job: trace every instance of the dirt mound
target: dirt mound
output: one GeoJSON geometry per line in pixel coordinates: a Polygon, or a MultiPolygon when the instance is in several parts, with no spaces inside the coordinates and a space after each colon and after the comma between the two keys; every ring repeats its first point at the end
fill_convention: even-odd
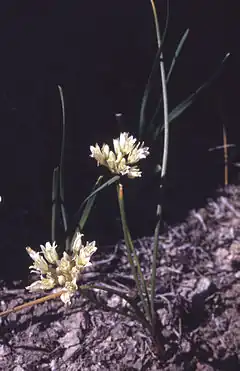
{"type": "MultiPolygon", "coordinates": [[[[26,370],[80,370],[85,371],[115,370],[157,370],[170,371],[191,370],[195,371],[228,370],[240,370],[240,316],[240,186],[230,186],[219,192],[219,198],[215,201],[210,199],[205,209],[191,212],[185,223],[170,228],[159,240],[159,259],[157,273],[157,312],[161,322],[166,352],[165,360],[160,359],[154,354],[151,340],[138,322],[123,315],[126,303],[115,295],[96,290],[87,296],[77,295],[70,308],[65,308],[59,300],[48,302],[5,317],[1,318],[0,361],[0,369],[17,371],[26,370]]],[[[131,273],[127,263],[124,244],[121,240],[117,245],[103,248],[95,255],[95,265],[84,275],[87,282],[103,282],[124,291],[133,288],[131,273]]],[[[1,284],[1,311],[37,297],[23,290],[24,285],[20,281],[12,290],[1,284]]],[[[143,268],[146,279],[150,278],[151,251],[153,243],[153,237],[145,237],[134,242],[143,268]]]]}

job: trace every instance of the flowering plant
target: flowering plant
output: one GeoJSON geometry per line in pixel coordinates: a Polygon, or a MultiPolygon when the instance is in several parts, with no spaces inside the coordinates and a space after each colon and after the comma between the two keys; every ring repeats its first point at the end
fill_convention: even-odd
{"type": "Polygon", "coordinates": [[[141,159],[146,158],[149,154],[149,148],[144,146],[144,142],[141,144],[140,142],[136,144],[137,139],[132,136],[129,136],[129,133],[123,132],[125,133],[121,133],[119,138],[113,140],[114,151],[110,150],[109,145],[105,144],[102,145],[101,150],[98,144],[94,146],[90,146],[91,156],[97,160],[98,166],[102,165],[106,167],[113,173],[121,175],[126,175],[131,178],[141,177],[142,174],[138,167],[134,165],[141,159]]]}
{"type": "Polygon", "coordinates": [[[29,247],[25,248],[32,259],[33,259],[34,263],[30,268],[34,272],[40,275],[40,279],[25,288],[32,292],[50,290],[57,286],[63,287],[60,299],[66,304],[71,302],[71,298],[78,289],[77,281],[78,281],[84,268],[91,265],[90,259],[92,254],[96,251],[95,241],[88,243],[84,246],[81,238],[84,234],[77,233],[72,245],[72,254],[70,255],[64,251],[61,259],[60,260],[56,250],[57,246],[55,242],[51,245],[48,241],[45,246],[41,245],[43,256],[41,256],[39,252],[36,252],[29,247]]]}
{"type": "MultiPolygon", "coordinates": [[[[40,277],[26,288],[31,292],[43,291],[55,289],[51,294],[0,313],[0,317],[38,303],[59,297],[66,304],[70,304],[72,298],[78,289],[82,290],[96,288],[115,293],[125,299],[139,320],[149,331],[160,353],[164,354],[164,346],[161,335],[156,330],[157,321],[155,307],[155,292],[156,270],[161,213],[161,204],[157,205],[157,221],[154,234],[154,244],[152,258],[152,273],[149,291],[144,279],[141,268],[128,227],[124,204],[124,197],[123,186],[120,182],[121,177],[126,176],[130,179],[139,178],[143,175],[138,165],[139,161],[146,158],[149,154],[149,147],[144,147],[144,142],[140,142],[127,132],[121,132],[119,138],[113,139],[113,148],[106,144],[90,146],[90,156],[97,161],[97,165],[106,167],[115,176],[102,185],[98,185],[103,177],[98,178],[92,193],[85,199],[80,208],[85,207],[71,242],[64,205],[63,170],[65,138],[65,116],[63,95],[60,85],[59,88],[62,107],[63,129],[60,163],[58,167],[54,169],[53,178],[52,205],[52,243],[48,242],[41,246],[41,252],[36,252],[29,247],[25,248],[34,262],[29,268],[40,277]],[[126,245],[128,259],[136,286],[138,301],[132,300],[131,295],[127,295],[116,290],[102,285],[78,285],[85,267],[91,265],[90,259],[97,249],[95,241],[82,245],[83,234],[81,232],[89,215],[97,193],[115,182],[117,186],[117,194],[123,232],[126,245]],[[60,256],[55,236],[57,201],[60,201],[60,211],[64,228],[66,248],[60,256]]],[[[162,94],[157,108],[147,129],[152,133],[153,140],[157,139],[160,132],[164,129],[162,165],[157,164],[157,169],[161,169],[160,191],[162,191],[167,168],[169,132],[169,124],[189,107],[199,93],[209,85],[215,75],[169,113],[168,110],[167,85],[177,58],[187,37],[189,30],[184,33],[177,48],[167,75],[165,76],[164,60],[162,51],[162,47],[166,32],[165,28],[162,41],[159,28],[157,14],[154,1],[150,0],[153,12],[158,48],[153,67],[144,92],[140,111],[139,136],[140,138],[147,126],[145,121],[146,106],[158,62],[160,67],[162,94]],[[161,104],[163,102],[163,125],[156,126],[154,122],[161,104]]],[[[228,53],[223,60],[222,65],[229,55],[228,53]]]]}

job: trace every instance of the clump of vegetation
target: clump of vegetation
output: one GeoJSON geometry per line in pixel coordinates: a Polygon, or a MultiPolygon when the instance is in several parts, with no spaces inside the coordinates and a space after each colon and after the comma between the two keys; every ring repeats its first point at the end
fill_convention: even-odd
{"type": "MultiPolygon", "coordinates": [[[[164,338],[161,332],[161,321],[156,310],[156,277],[159,243],[160,226],[162,214],[162,206],[160,202],[156,206],[156,214],[157,220],[154,231],[154,239],[152,257],[151,280],[146,282],[136,249],[133,243],[126,216],[124,200],[124,189],[127,182],[142,177],[142,172],[138,166],[140,161],[147,158],[152,152],[156,153],[157,140],[161,137],[162,147],[158,157],[154,159],[156,172],[160,174],[159,179],[159,186],[160,200],[164,198],[164,184],[167,172],[167,167],[169,140],[169,125],[193,103],[196,98],[212,81],[216,76],[219,70],[206,82],[198,89],[170,112],[168,106],[168,96],[167,87],[177,60],[188,35],[188,29],[181,38],[174,54],[171,65],[167,68],[164,63],[163,48],[167,31],[168,15],[162,39],[160,32],[156,8],[153,0],[151,1],[157,41],[157,52],[149,78],[142,99],[138,132],[139,140],[126,132],[121,132],[118,138],[113,139],[113,147],[106,143],[101,145],[97,144],[90,146],[90,155],[100,165],[109,170],[110,178],[103,184],[103,175],[98,178],[91,193],[82,203],[77,214],[80,218],[73,229],[68,226],[64,201],[64,191],[63,172],[65,141],[65,115],[63,93],[59,85],[59,89],[62,106],[63,130],[60,163],[53,173],[52,200],[52,226],[51,241],[41,246],[41,252],[36,252],[27,246],[27,251],[33,261],[32,272],[37,274],[38,278],[26,288],[32,292],[53,290],[51,294],[0,313],[3,316],[42,302],[60,297],[64,304],[69,305],[74,294],[78,291],[82,293],[92,290],[102,290],[117,294],[127,303],[126,315],[136,318],[143,325],[154,344],[156,353],[163,358],[165,353],[164,338]],[[91,264],[90,260],[92,255],[97,249],[95,241],[82,243],[83,231],[98,193],[113,185],[116,185],[116,192],[128,260],[135,283],[135,295],[119,291],[114,285],[110,287],[103,283],[95,284],[81,284],[81,278],[85,268],[91,264]],[[162,94],[152,118],[146,118],[146,109],[151,90],[152,83],[154,78],[160,73],[162,94]],[[56,225],[58,220],[57,215],[59,209],[63,224],[65,238],[58,247],[55,236],[56,225]],[[163,110],[163,120],[159,120],[158,116],[161,106],[163,110]],[[141,140],[148,136],[149,144],[148,148],[141,140]]],[[[228,53],[221,63],[221,67],[227,58],[228,53]]]]}

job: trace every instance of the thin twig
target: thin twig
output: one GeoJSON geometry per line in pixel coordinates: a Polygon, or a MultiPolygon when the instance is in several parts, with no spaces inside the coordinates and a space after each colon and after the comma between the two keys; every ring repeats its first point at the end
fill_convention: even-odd
{"type": "Polygon", "coordinates": [[[56,292],[46,296],[40,298],[23,304],[7,310],[2,312],[0,312],[0,317],[2,317],[12,313],[14,313],[37,304],[43,303],[46,301],[48,301],[56,298],[61,296],[62,294],[66,292],[66,290],[62,290],[57,292],[56,292]]]}

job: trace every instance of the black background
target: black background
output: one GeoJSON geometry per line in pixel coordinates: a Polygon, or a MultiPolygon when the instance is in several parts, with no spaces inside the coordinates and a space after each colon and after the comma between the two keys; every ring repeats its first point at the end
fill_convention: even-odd
{"type": "MultiPolygon", "coordinates": [[[[123,116],[123,130],[137,134],[141,98],[156,51],[156,41],[150,1],[141,0],[109,1],[86,1],[2,1],[0,8],[0,110],[1,114],[0,135],[0,193],[2,200],[0,207],[0,278],[14,279],[26,274],[29,260],[24,249],[27,244],[35,249],[50,239],[51,223],[51,192],[52,172],[59,160],[61,133],[61,109],[57,84],[62,86],[65,100],[67,125],[65,168],[65,183],[66,205],[70,216],[74,213],[83,199],[87,196],[100,171],[89,155],[89,144],[108,142],[119,135],[119,127],[114,114],[121,112],[123,116]]],[[[170,18],[164,53],[166,67],[170,62],[176,46],[185,30],[190,27],[190,34],[185,44],[169,85],[169,104],[171,109],[199,87],[215,70],[227,52],[232,53],[220,76],[178,120],[171,124],[165,219],[166,223],[175,223],[182,220],[190,209],[204,206],[206,198],[213,195],[218,186],[223,185],[223,150],[209,152],[209,148],[222,145],[222,124],[227,125],[228,141],[237,146],[229,151],[233,162],[239,161],[239,71],[239,18],[235,1],[203,1],[171,0],[170,5],[170,18]]],[[[118,217],[117,205],[114,189],[99,196],[99,205],[86,227],[86,238],[90,240],[96,239],[99,245],[111,243],[122,237],[118,217]]],[[[134,197],[136,184],[139,180],[128,182],[128,215],[134,238],[152,234],[157,190],[157,185],[144,189],[134,197]]],[[[162,31],[166,13],[166,1],[160,0],[156,2],[162,31]]],[[[237,168],[230,165],[230,182],[237,182],[237,168]]]]}

